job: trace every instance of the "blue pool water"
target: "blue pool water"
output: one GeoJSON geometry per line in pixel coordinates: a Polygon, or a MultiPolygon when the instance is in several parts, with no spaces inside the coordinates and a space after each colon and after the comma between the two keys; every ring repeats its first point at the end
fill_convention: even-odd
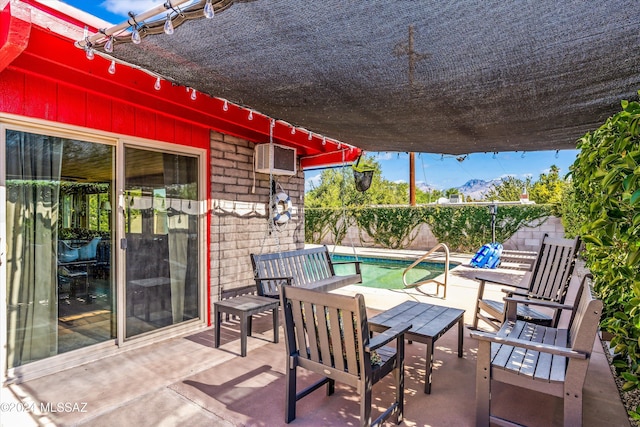
{"type": "MultiPolygon", "coordinates": [[[[364,257],[359,256],[358,259],[361,263],[361,270],[363,281],[362,286],[390,289],[403,289],[402,273],[413,261],[380,258],[364,257]]],[[[437,277],[444,272],[445,264],[443,263],[424,261],[408,272],[407,279],[408,284],[437,277]]],[[[337,275],[355,273],[353,265],[348,264],[346,265],[336,265],[335,270],[337,275]]],[[[353,261],[357,258],[353,256],[335,254],[331,256],[334,262],[349,261],[353,261]]],[[[456,264],[449,263],[449,269],[453,268],[456,264]]]]}

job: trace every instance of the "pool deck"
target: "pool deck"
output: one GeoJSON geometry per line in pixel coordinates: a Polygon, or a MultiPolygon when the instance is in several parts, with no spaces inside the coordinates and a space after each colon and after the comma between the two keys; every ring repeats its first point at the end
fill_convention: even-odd
{"type": "MultiPolygon", "coordinates": [[[[188,425],[272,427],[284,425],[284,394],[286,358],[281,326],[279,344],[272,344],[271,315],[258,315],[254,323],[254,336],[248,339],[248,357],[240,357],[238,322],[231,320],[222,325],[223,340],[220,348],[213,348],[213,329],[161,341],[40,378],[2,388],[1,403],[31,402],[70,403],[86,404],[81,411],[37,411],[31,414],[6,411],[0,415],[1,426],[178,426],[188,425]]],[[[457,332],[454,327],[436,342],[432,395],[423,394],[425,355],[425,344],[415,343],[406,346],[405,413],[404,426],[475,426],[475,376],[477,344],[465,329],[463,358],[457,358],[457,332]]],[[[352,285],[333,291],[342,294],[363,294],[371,315],[406,300],[415,300],[465,309],[465,323],[471,323],[478,284],[473,278],[476,270],[467,266],[470,256],[452,254],[452,259],[463,263],[451,271],[447,299],[428,296],[435,288],[430,285],[408,290],[385,290],[352,285]]],[[[584,426],[631,426],[599,339],[595,343],[584,389],[584,426]]],[[[533,427],[562,425],[562,401],[557,398],[497,383],[493,391],[493,410],[496,414],[533,427]]],[[[335,396],[326,396],[322,390],[311,394],[298,403],[297,419],[290,426],[341,426],[358,424],[358,397],[352,389],[337,384],[335,396]]],[[[378,407],[390,399],[392,381],[386,380],[374,386],[374,404],[378,407]]],[[[415,251],[392,251],[359,249],[358,256],[382,256],[391,255],[410,258],[423,253],[415,251]]],[[[495,298],[501,295],[499,286],[488,290],[495,298]]],[[[347,254],[354,252],[351,247],[335,249],[347,254]]],[[[308,383],[311,378],[302,374],[300,383],[308,383]]]]}

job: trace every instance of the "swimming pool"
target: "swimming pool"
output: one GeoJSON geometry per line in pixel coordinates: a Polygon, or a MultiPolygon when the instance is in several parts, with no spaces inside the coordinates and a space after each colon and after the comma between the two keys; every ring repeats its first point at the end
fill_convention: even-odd
{"type": "MultiPolygon", "coordinates": [[[[404,269],[410,265],[414,261],[367,257],[359,257],[357,258],[361,262],[362,286],[390,289],[403,289],[404,287],[402,276],[404,269]]],[[[445,269],[445,262],[435,262],[423,261],[407,273],[407,283],[414,283],[420,281],[434,278],[443,273],[445,269]]],[[[335,265],[335,271],[337,275],[354,273],[353,265],[346,265],[335,265]]],[[[356,257],[348,255],[335,254],[331,256],[333,262],[350,261],[355,261],[356,257]]],[[[457,264],[449,262],[449,269],[454,268],[457,264]]]]}

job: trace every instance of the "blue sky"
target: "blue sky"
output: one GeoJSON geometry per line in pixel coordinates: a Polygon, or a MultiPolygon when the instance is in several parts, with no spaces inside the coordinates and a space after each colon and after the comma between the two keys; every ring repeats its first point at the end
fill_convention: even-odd
{"type": "MultiPolygon", "coordinates": [[[[538,179],[540,174],[548,172],[551,165],[556,165],[560,170],[561,176],[569,172],[569,167],[575,160],[579,150],[563,150],[559,151],[517,152],[483,153],[472,153],[468,155],[460,162],[463,156],[457,156],[421,153],[415,155],[416,182],[423,182],[438,189],[444,190],[462,185],[471,179],[481,179],[487,181],[507,176],[512,176],[523,179],[530,175],[534,181],[538,179]]],[[[368,153],[374,156],[381,165],[383,177],[394,182],[402,181],[409,182],[409,155],[405,153],[368,153]]],[[[318,183],[321,170],[314,170],[305,172],[307,190],[313,185],[318,183]]]]}
{"type": "MultiPolygon", "coordinates": [[[[562,175],[567,174],[569,166],[575,161],[578,150],[563,150],[561,151],[519,152],[487,153],[471,153],[461,162],[454,156],[420,153],[416,153],[416,181],[444,190],[462,185],[470,179],[481,179],[487,181],[506,176],[514,176],[521,179],[530,176],[536,181],[541,173],[546,173],[551,165],[559,166],[562,175]]],[[[99,17],[115,25],[126,21],[128,12],[141,13],[163,3],[163,0],[105,0],[101,2],[82,0],[64,0],[65,3],[99,17]]],[[[382,168],[383,177],[391,181],[409,181],[409,155],[405,153],[369,153],[376,157],[382,168]]],[[[305,171],[307,189],[318,182],[321,170],[305,171]]],[[[581,136],[576,134],[576,139],[581,136]]]]}

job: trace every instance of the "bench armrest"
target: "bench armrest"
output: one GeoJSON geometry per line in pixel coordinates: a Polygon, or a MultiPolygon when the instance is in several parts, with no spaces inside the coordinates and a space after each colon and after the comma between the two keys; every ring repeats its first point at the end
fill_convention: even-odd
{"type": "Polygon", "coordinates": [[[528,287],[525,280],[525,275],[516,275],[512,278],[503,277],[497,276],[493,277],[488,275],[480,275],[475,275],[475,279],[483,282],[492,283],[500,285],[523,289],[527,289],[528,287]]]}
{"type": "Polygon", "coordinates": [[[586,353],[575,351],[569,348],[553,345],[534,342],[513,338],[499,334],[495,334],[472,330],[470,333],[470,337],[483,341],[488,341],[494,343],[507,345],[515,347],[527,349],[555,355],[578,359],[587,359],[587,354],[586,353]]]}
{"type": "Polygon", "coordinates": [[[402,335],[410,329],[411,329],[412,325],[411,323],[402,323],[400,324],[388,329],[381,333],[376,335],[370,339],[369,345],[365,347],[365,351],[371,352],[387,344],[393,340],[399,338],[403,339],[402,335]]]}
{"type": "Polygon", "coordinates": [[[505,297],[504,300],[507,304],[519,304],[532,305],[540,307],[544,307],[557,310],[572,310],[574,307],[568,304],[561,304],[556,302],[537,299],[527,299],[512,297],[505,297]]]}
{"type": "Polygon", "coordinates": [[[337,265],[354,264],[356,274],[361,274],[361,261],[339,261],[337,262],[332,262],[331,261],[332,265],[337,265]]]}
{"type": "Polygon", "coordinates": [[[279,276],[275,276],[273,277],[261,277],[255,278],[256,283],[258,283],[264,281],[280,280],[284,280],[288,282],[286,283],[290,286],[293,279],[293,277],[289,276],[285,276],[277,277],[279,276]]]}
{"type": "Polygon", "coordinates": [[[525,291],[528,290],[524,288],[510,289],[504,288],[500,290],[508,296],[506,297],[509,297],[513,295],[517,295],[519,296],[526,297],[530,294],[529,293],[525,291]]]}

